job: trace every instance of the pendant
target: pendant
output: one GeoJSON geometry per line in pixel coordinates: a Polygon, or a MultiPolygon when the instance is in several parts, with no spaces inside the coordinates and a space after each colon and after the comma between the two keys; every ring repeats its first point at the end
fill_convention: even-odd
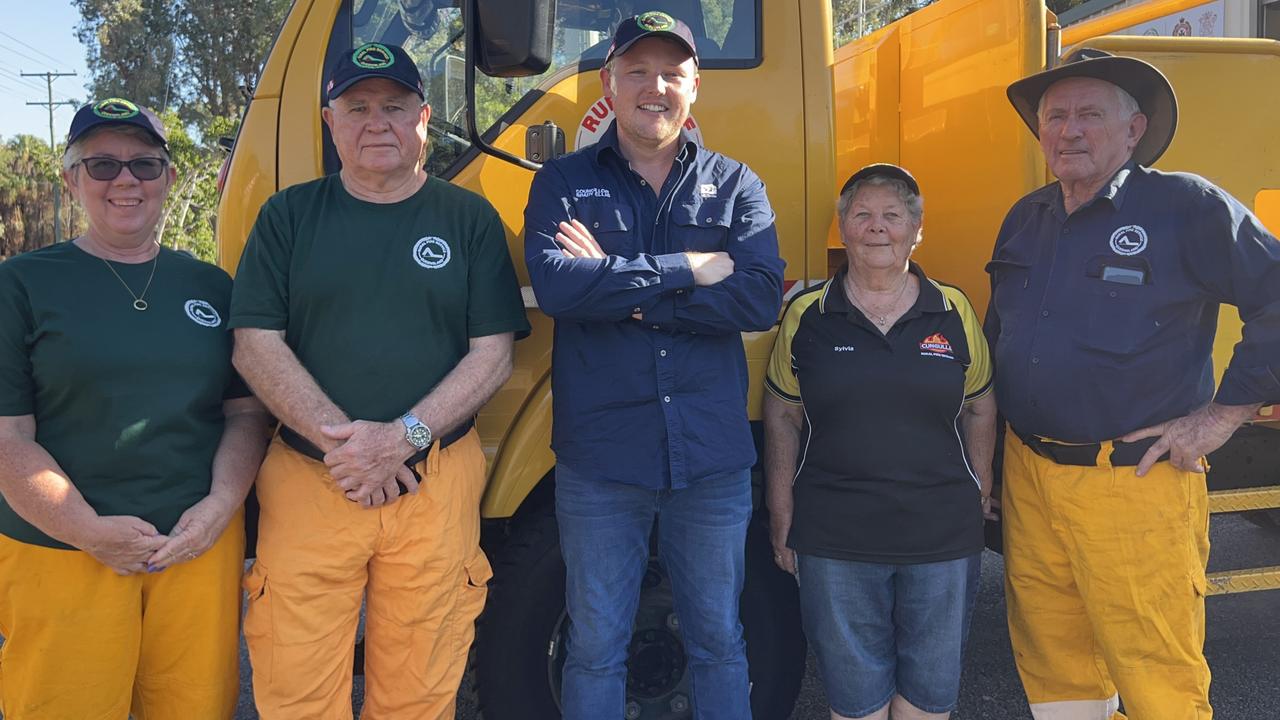
{"type": "Polygon", "coordinates": [[[144,300],[139,298],[134,300],[133,307],[136,311],[144,311],[148,309],[148,303],[144,300]]]}

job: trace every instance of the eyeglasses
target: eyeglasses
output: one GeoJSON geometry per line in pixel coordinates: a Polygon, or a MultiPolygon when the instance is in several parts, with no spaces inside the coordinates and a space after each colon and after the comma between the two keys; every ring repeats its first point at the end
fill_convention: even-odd
{"type": "Polygon", "coordinates": [[[82,165],[90,178],[100,181],[108,181],[116,179],[123,168],[127,166],[132,176],[140,181],[148,181],[158,179],[163,173],[169,161],[158,157],[143,157],[126,161],[105,157],[91,157],[80,160],[76,164],[82,165]]]}

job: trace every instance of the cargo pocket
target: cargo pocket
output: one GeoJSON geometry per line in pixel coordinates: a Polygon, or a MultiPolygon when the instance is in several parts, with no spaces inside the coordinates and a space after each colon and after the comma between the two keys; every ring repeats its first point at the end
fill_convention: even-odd
{"type": "Polygon", "coordinates": [[[466,563],[462,577],[463,583],[458,593],[454,608],[454,650],[456,656],[466,656],[475,634],[475,622],[483,610],[486,601],[488,581],[494,576],[489,562],[483,551],[477,550],[474,556],[466,563]]]}
{"type": "Polygon", "coordinates": [[[268,682],[272,679],[273,653],[273,632],[270,591],[266,569],[260,561],[256,561],[244,579],[243,586],[247,596],[247,606],[243,622],[243,631],[250,654],[251,665],[255,677],[268,682]]]}

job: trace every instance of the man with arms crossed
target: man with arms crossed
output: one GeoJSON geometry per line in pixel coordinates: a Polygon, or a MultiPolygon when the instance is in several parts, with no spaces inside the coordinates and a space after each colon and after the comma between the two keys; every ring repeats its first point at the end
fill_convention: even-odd
{"type": "Polygon", "coordinates": [[[743,164],[701,147],[682,130],[699,87],[697,48],[687,25],[662,12],[647,12],[620,22],[600,77],[617,117],[599,143],[548,163],[535,177],[526,211],[525,259],[541,309],[556,320],[553,362],[554,414],[552,445],[557,455],[556,498],[562,550],[568,570],[567,602],[571,625],[561,703],[566,720],[593,720],[622,717],[625,703],[626,659],[656,517],[659,557],[669,575],[692,678],[695,718],[750,718],[747,670],[737,604],[743,583],[745,530],[751,513],[750,468],[756,459],[745,409],[748,378],[740,331],[771,328],[780,310],[783,263],[778,255],[773,216],[761,180],[743,164]]]}

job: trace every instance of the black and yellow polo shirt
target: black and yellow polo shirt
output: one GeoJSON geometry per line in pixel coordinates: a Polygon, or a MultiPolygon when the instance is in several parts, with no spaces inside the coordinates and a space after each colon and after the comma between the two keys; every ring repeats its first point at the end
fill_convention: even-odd
{"type": "Polygon", "coordinates": [[[962,290],[930,280],[914,262],[909,268],[921,281],[918,300],[884,336],[845,296],[843,270],[830,280],[793,298],[784,315],[765,381],[769,390],[785,402],[803,405],[805,420],[794,487],[795,509],[787,545],[798,552],[828,558],[895,564],[934,562],[963,557],[983,549],[983,526],[978,479],[969,462],[960,425],[961,406],[990,392],[992,374],[987,345],[978,318],[962,290]]]}

